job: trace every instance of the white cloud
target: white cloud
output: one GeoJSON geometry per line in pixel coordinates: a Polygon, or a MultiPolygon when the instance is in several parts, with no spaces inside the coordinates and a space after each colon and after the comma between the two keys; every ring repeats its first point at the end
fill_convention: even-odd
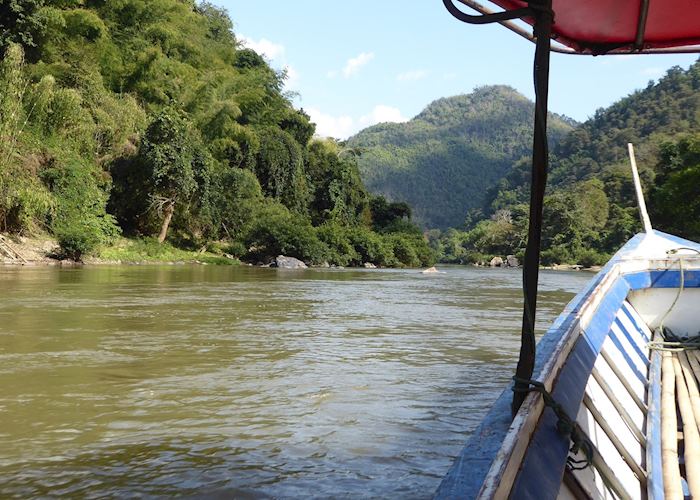
{"type": "Polygon", "coordinates": [[[419,80],[425,78],[428,74],[428,72],[424,70],[412,70],[414,71],[409,71],[398,74],[396,78],[399,81],[412,81],[419,80]]]}
{"type": "Polygon", "coordinates": [[[261,38],[260,40],[255,40],[242,36],[241,38],[243,45],[266,57],[271,60],[279,59],[284,57],[286,49],[284,45],[273,42],[265,38],[261,38]]]}
{"type": "Polygon", "coordinates": [[[360,125],[364,127],[379,123],[390,122],[404,122],[408,121],[408,118],[404,117],[399,109],[385,105],[376,105],[369,114],[361,117],[359,121],[360,125]]]}
{"type": "Polygon", "coordinates": [[[300,79],[300,75],[298,71],[294,67],[290,65],[285,65],[284,69],[286,72],[287,77],[285,81],[285,88],[292,90],[298,90],[298,84],[300,79]]]}
{"type": "Polygon", "coordinates": [[[357,120],[348,115],[335,116],[324,113],[316,108],[304,108],[309,115],[312,122],[316,124],[316,135],[323,137],[331,137],[339,139],[345,139],[356,133],[361,129],[378,123],[391,122],[405,122],[409,120],[402,115],[399,109],[385,105],[378,105],[373,108],[371,112],[362,116],[357,120]]]}
{"type": "Polygon", "coordinates": [[[350,116],[344,115],[336,117],[322,112],[316,108],[304,108],[310,117],[312,122],[316,124],[316,134],[323,137],[331,137],[340,139],[344,139],[350,136],[355,131],[354,121],[350,116]]]}
{"type": "Polygon", "coordinates": [[[357,73],[360,69],[363,66],[370,62],[375,56],[373,52],[363,52],[357,56],[348,60],[342,71],[343,77],[348,78],[357,73]]]}

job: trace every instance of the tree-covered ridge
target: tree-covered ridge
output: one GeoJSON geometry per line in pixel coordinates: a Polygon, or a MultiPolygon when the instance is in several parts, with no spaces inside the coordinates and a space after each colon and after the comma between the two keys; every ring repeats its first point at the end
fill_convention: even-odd
{"type": "MultiPolygon", "coordinates": [[[[369,189],[395,199],[403,199],[411,204],[417,221],[426,227],[443,228],[462,225],[467,210],[483,206],[486,193],[509,171],[513,162],[530,151],[532,138],[533,103],[510,87],[504,86],[488,86],[478,88],[470,94],[440,99],[432,103],[409,122],[400,124],[389,123],[376,125],[362,131],[348,141],[349,145],[362,151],[359,162],[362,175],[369,189]]],[[[573,128],[571,119],[550,115],[550,136],[553,145],[573,128]]]]}
{"type": "MultiPolygon", "coordinates": [[[[686,70],[674,67],[660,80],[604,109],[570,133],[553,148],[549,189],[545,198],[542,259],[545,264],[578,262],[584,264],[602,263],[634,234],[641,229],[627,152],[627,142],[633,142],[654,227],[696,241],[700,241],[700,207],[697,202],[700,196],[700,60],[686,70]]],[[[524,159],[515,163],[509,172],[490,190],[482,207],[468,213],[465,229],[432,234],[433,246],[449,261],[480,261],[494,254],[523,253],[527,222],[527,205],[529,198],[529,160],[524,159]]]]}
{"type": "Polygon", "coordinates": [[[281,253],[311,261],[341,264],[419,265],[431,262],[432,256],[420,232],[408,221],[411,211],[381,210],[392,205],[370,196],[361,182],[355,157],[334,141],[313,139],[315,127],[303,111],[295,109],[284,89],[285,73],[273,70],[260,55],[239,45],[226,12],[210,3],[185,0],[11,0],[0,5],[0,50],[3,57],[0,82],[0,230],[18,232],[45,230],[55,233],[66,253],[75,257],[113,241],[118,234],[155,236],[195,249],[207,245],[244,258],[263,261],[281,253]],[[389,224],[386,213],[395,215],[389,224]]]}

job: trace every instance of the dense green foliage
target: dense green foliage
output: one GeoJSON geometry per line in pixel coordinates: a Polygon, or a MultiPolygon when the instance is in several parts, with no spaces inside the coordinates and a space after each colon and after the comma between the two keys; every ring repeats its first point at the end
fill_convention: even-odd
{"type": "MultiPolygon", "coordinates": [[[[596,113],[594,117],[575,129],[555,145],[552,154],[549,192],[545,198],[542,260],[544,264],[565,263],[600,264],[641,228],[627,155],[627,142],[635,143],[638,162],[653,224],[658,229],[697,241],[700,237],[700,133],[700,61],[685,71],[677,67],[670,69],[664,78],[596,113]]],[[[430,233],[432,245],[446,261],[483,261],[495,254],[523,254],[527,228],[529,192],[529,159],[524,159],[515,163],[509,172],[490,189],[483,205],[467,213],[464,229],[430,233]]]]}
{"type": "Polygon", "coordinates": [[[318,263],[326,261],[332,264],[427,265],[434,259],[425,239],[410,221],[410,210],[380,211],[392,204],[371,199],[360,179],[356,158],[335,141],[312,139],[315,127],[304,112],[293,107],[284,89],[285,73],[273,70],[261,55],[239,45],[226,12],[204,0],[11,0],[0,5],[0,48],[3,58],[0,68],[0,230],[17,232],[50,231],[59,239],[65,255],[76,258],[112,243],[120,233],[136,237],[156,236],[182,248],[197,249],[210,245],[235,257],[264,262],[281,253],[318,263]]]}
{"type": "MultiPolygon", "coordinates": [[[[416,220],[425,227],[440,228],[454,227],[462,224],[467,210],[481,207],[485,200],[485,193],[507,173],[514,161],[527,154],[531,147],[532,135],[533,103],[508,86],[489,86],[476,89],[472,94],[440,99],[432,103],[415,118],[406,123],[384,123],[365,129],[348,141],[348,145],[363,151],[359,161],[362,176],[369,189],[393,199],[407,201],[414,210],[416,220]]],[[[572,129],[572,121],[552,114],[549,119],[551,140],[555,142],[572,129]]]]}

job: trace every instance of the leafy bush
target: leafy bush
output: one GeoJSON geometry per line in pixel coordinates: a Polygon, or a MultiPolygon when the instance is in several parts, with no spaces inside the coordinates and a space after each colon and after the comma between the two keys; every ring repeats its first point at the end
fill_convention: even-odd
{"type": "Polygon", "coordinates": [[[346,266],[360,261],[360,256],[354,247],[348,234],[348,228],[332,222],[328,222],[320,226],[317,230],[317,234],[319,238],[327,247],[327,259],[329,263],[342,266],[346,266]]]}
{"type": "Polygon", "coordinates": [[[578,253],[577,259],[577,263],[587,268],[598,265],[603,265],[609,260],[609,256],[603,253],[601,253],[593,249],[586,249],[578,253]]]}
{"type": "Polygon", "coordinates": [[[382,266],[393,266],[396,261],[391,244],[378,234],[364,227],[353,227],[348,230],[348,236],[355,250],[359,257],[357,261],[351,262],[354,264],[371,263],[382,266]]]}
{"type": "Polygon", "coordinates": [[[561,245],[549,248],[541,252],[540,260],[541,264],[547,266],[566,263],[571,262],[571,256],[567,249],[561,245]]]}
{"type": "Polygon", "coordinates": [[[255,219],[245,236],[244,240],[248,250],[245,259],[266,261],[278,255],[284,255],[294,257],[307,262],[319,263],[326,259],[327,248],[318,238],[315,230],[308,220],[297,214],[293,214],[278,202],[267,202],[256,214],[255,219]]]}

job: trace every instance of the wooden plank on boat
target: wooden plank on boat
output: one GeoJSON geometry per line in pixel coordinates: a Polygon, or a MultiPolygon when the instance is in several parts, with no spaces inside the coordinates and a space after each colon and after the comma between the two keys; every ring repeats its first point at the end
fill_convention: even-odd
{"type": "Polygon", "coordinates": [[[592,372],[593,378],[598,384],[611,402],[622,419],[638,441],[642,446],[646,446],[646,438],[642,432],[640,427],[635,423],[631,415],[620,401],[604,378],[601,376],[599,371],[594,367],[592,372]]]}
{"type": "MultiPolygon", "coordinates": [[[[643,400],[644,394],[644,387],[638,379],[634,378],[630,379],[623,373],[619,365],[613,357],[609,354],[604,346],[601,352],[602,357],[605,361],[611,370],[633,400],[636,405],[643,414],[646,414],[648,410],[646,405],[643,400]],[[631,379],[635,382],[630,382],[631,379]],[[638,387],[633,387],[633,384],[638,387]]],[[[615,356],[620,360],[621,356],[615,356]]]]}
{"type": "Polygon", "coordinates": [[[593,446],[593,465],[597,470],[605,483],[615,494],[619,498],[623,500],[632,500],[632,496],[627,491],[619,480],[615,472],[608,465],[605,459],[601,455],[597,448],[593,446]]]}
{"type": "MultiPolygon", "coordinates": [[[[691,351],[687,353],[684,353],[686,358],[689,363],[693,373],[696,379],[697,384],[700,384],[700,362],[691,351]]],[[[700,414],[696,416],[700,419],[700,414]]]]}
{"type": "Polygon", "coordinates": [[[598,409],[596,403],[594,403],[588,394],[584,394],[584,398],[583,403],[590,412],[597,423],[610,440],[617,451],[625,462],[635,474],[644,488],[646,488],[646,474],[642,469],[640,465],[620,439],[617,433],[611,427],[604,416],[598,409]]]}
{"type": "MultiPolygon", "coordinates": [[[[696,499],[700,498],[700,436],[698,433],[696,418],[692,407],[688,388],[678,356],[672,356],[673,367],[675,374],[678,401],[683,427],[684,442],[685,476],[689,489],[692,498],[696,499]]],[[[689,382],[694,385],[692,378],[689,382]]]]}
{"type": "Polygon", "coordinates": [[[662,352],[662,400],[661,404],[662,446],[662,455],[664,478],[664,495],[667,500],[683,500],[683,495],[678,458],[677,426],[675,396],[675,374],[671,352],[662,352]]]}

